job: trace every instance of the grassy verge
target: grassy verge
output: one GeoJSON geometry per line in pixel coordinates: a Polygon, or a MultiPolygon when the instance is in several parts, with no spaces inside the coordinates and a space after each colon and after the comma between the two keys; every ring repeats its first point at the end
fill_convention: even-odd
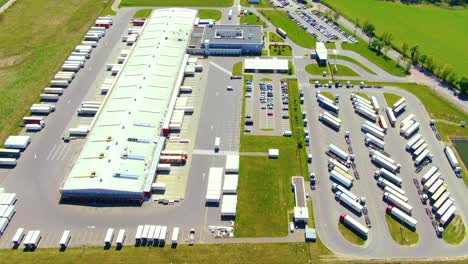
{"type": "Polygon", "coordinates": [[[385,55],[378,54],[369,47],[367,43],[363,40],[356,37],[361,42],[352,44],[350,43],[342,43],[342,48],[348,50],[354,51],[367,59],[372,62],[385,71],[393,75],[403,77],[407,75],[406,70],[404,69],[391,59],[384,56],[385,55]]]}
{"type": "Polygon", "coordinates": [[[452,141],[460,157],[460,160],[465,164],[463,165],[468,166],[468,141],[466,140],[454,140],[452,141]]]}
{"type": "Polygon", "coordinates": [[[445,229],[443,233],[443,238],[447,243],[456,245],[457,244],[461,244],[459,243],[463,242],[466,237],[466,228],[464,224],[461,216],[457,215],[454,216],[454,217],[445,229]]]}
{"type": "MultiPolygon", "coordinates": [[[[295,175],[301,175],[308,179],[308,172],[305,149],[303,145],[303,131],[302,116],[299,100],[298,84],[296,79],[288,79],[290,102],[290,123],[293,137],[244,135],[241,131],[240,152],[267,152],[269,148],[279,148],[279,159],[270,159],[263,157],[241,156],[240,161],[238,200],[238,207],[236,219],[236,236],[245,237],[287,236],[288,228],[288,212],[294,205],[294,196],[291,190],[291,177],[295,175]]],[[[244,128],[245,101],[244,97],[242,121],[242,132],[244,128]]],[[[248,76],[243,79],[248,79],[252,76],[248,76]]]]}
{"type": "Polygon", "coordinates": [[[307,64],[305,68],[306,72],[312,75],[322,75],[324,71],[328,74],[326,75],[330,75],[329,69],[327,66],[323,66],[316,64],[307,64]]]}
{"type": "Polygon", "coordinates": [[[383,94],[387,104],[389,107],[393,106],[396,102],[402,98],[401,96],[393,93],[385,93],[383,94]]]}
{"type": "Polygon", "coordinates": [[[319,93],[333,101],[335,101],[335,98],[333,94],[329,92],[325,91],[322,91],[319,93]]]}
{"type": "Polygon", "coordinates": [[[269,36],[269,42],[284,42],[284,39],[275,32],[268,32],[269,36]]]}
{"type": "Polygon", "coordinates": [[[288,75],[292,75],[295,74],[295,67],[294,63],[290,60],[288,60],[288,75]]]}
{"type": "Polygon", "coordinates": [[[335,42],[326,42],[325,45],[327,49],[336,49],[336,45],[335,42]]]}
{"type": "Polygon", "coordinates": [[[355,233],[355,232],[351,230],[347,227],[344,225],[340,223],[338,223],[338,228],[340,232],[345,239],[351,243],[355,244],[360,246],[365,245],[366,241],[355,233]]]}
{"type": "Polygon", "coordinates": [[[260,80],[266,82],[270,82],[273,80],[270,78],[264,78],[260,80]]]}
{"type": "Polygon", "coordinates": [[[117,14],[116,13],[112,8],[112,6],[116,0],[110,0],[109,2],[101,13],[101,16],[105,16],[109,15],[113,16],[117,14]]]}
{"type": "Polygon", "coordinates": [[[243,70],[243,66],[242,62],[238,62],[234,64],[232,70],[232,75],[236,75],[237,76],[242,75],[243,70]]]}
{"type": "Polygon", "coordinates": [[[120,6],[208,6],[223,7],[227,7],[232,6],[234,0],[206,0],[202,1],[194,0],[176,0],[178,1],[170,0],[121,0],[120,6]]]}
{"type": "Polygon", "coordinates": [[[262,56],[268,56],[268,50],[267,49],[263,49],[262,52],[262,56]]]}
{"type": "Polygon", "coordinates": [[[401,224],[396,220],[391,217],[390,215],[386,214],[386,220],[389,231],[394,241],[401,245],[407,246],[411,246],[417,244],[419,240],[419,236],[418,233],[409,229],[405,226],[401,224]]]}
{"type": "Polygon", "coordinates": [[[368,96],[369,95],[363,92],[353,92],[353,93],[362,97],[365,99],[370,100],[370,97],[368,96]]]}
{"type": "Polygon", "coordinates": [[[334,75],[337,76],[360,76],[359,74],[352,69],[346,66],[338,64],[333,64],[335,65],[330,65],[330,67],[332,70],[334,75]]]}
{"type": "Polygon", "coordinates": [[[353,58],[342,55],[330,55],[330,61],[333,62],[333,59],[338,59],[348,61],[353,63],[357,65],[362,68],[368,72],[372,74],[376,74],[376,73],[366,66],[357,60],[353,59],[353,58]]]}
{"type": "Polygon", "coordinates": [[[251,4],[250,5],[249,0],[240,0],[240,2],[241,6],[245,7],[254,6],[256,8],[270,8],[274,6],[267,0],[261,0],[259,4],[251,4]]]}
{"type": "Polygon", "coordinates": [[[19,130],[17,126],[21,121],[22,117],[27,113],[31,104],[35,102],[43,88],[49,85],[49,82],[73,49],[82,39],[85,33],[93,24],[94,20],[112,1],[104,5],[102,1],[86,0],[66,0],[57,2],[48,0],[22,0],[16,2],[13,7],[3,14],[0,24],[0,142],[3,142],[8,135],[19,130]]]}
{"type": "Polygon", "coordinates": [[[259,25],[266,26],[266,23],[261,19],[253,13],[249,13],[246,15],[242,15],[240,18],[240,24],[243,25],[243,24],[248,25],[259,25]]]}
{"type": "Polygon", "coordinates": [[[7,2],[9,1],[7,0],[0,0],[0,8],[2,6],[7,2]]]}
{"type": "Polygon", "coordinates": [[[275,45],[269,45],[269,52],[270,56],[292,56],[292,48],[288,45],[279,45],[273,44],[275,45]]]}
{"type": "Polygon", "coordinates": [[[290,19],[287,16],[285,11],[267,10],[260,10],[260,13],[272,23],[276,27],[281,28],[287,32],[287,37],[289,38],[298,45],[307,48],[311,48],[315,47],[315,43],[316,41],[314,37],[309,34],[303,29],[296,24],[290,19]]]}
{"type": "Polygon", "coordinates": [[[133,17],[136,18],[148,18],[153,10],[154,9],[141,9],[141,10],[136,11],[133,17]]]}
{"type": "Polygon", "coordinates": [[[222,16],[222,12],[218,10],[208,9],[200,9],[199,11],[198,9],[198,14],[199,18],[204,19],[213,19],[216,21],[220,20],[222,16]]]}

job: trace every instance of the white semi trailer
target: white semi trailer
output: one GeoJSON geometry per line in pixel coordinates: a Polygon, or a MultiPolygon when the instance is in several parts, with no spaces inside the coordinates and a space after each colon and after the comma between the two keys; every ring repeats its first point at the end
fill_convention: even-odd
{"type": "Polygon", "coordinates": [[[367,237],[369,232],[369,229],[360,223],[358,222],[348,215],[344,214],[341,214],[339,218],[339,221],[346,226],[350,228],[359,235],[363,237],[367,237]]]}

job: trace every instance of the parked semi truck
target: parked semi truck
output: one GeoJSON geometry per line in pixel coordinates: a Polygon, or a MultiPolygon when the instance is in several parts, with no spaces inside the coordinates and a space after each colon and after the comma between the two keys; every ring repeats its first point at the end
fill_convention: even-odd
{"type": "Polygon", "coordinates": [[[382,140],[369,133],[366,133],[365,136],[365,144],[368,145],[372,144],[376,146],[381,149],[384,149],[385,145],[385,142],[382,140]]]}
{"type": "Polygon", "coordinates": [[[385,186],[383,190],[383,191],[391,194],[395,196],[401,200],[407,203],[409,199],[405,196],[400,193],[401,189],[399,187],[398,189],[400,190],[396,190],[388,186],[385,186]]]}
{"type": "Polygon", "coordinates": [[[402,179],[384,168],[381,168],[375,172],[375,178],[379,178],[381,175],[381,177],[390,181],[400,187],[403,181],[402,179]]]}
{"type": "Polygon", "coordinates": [[[418,142],[418,141],[422,139],[422,135],[420,134],[418,134],[416,135],[410,139],[408,141],[406,145],[406,150],[410,150],[412,146],[418,142]]]}
{"type": "Polygon", "coordinates": [[[344,165],[336,160],[332,158],[329,158],[328,163],[329,168],[334,169],[332,168],[337,167],[341,169],[341,170],[347,172],[345,173],[349,173],[349,168],[344,165]]]}
{"type": "Polygon", "coordinates": [[[403,195],[405,195],[405,191],[400,188],[394,184],[387,180],[383,178],[379,178],[377,181],[377,184],[381,187],[383,188],[388,187],[393,189],[403,195]]]}
{"type": "Polygon", "coordinates": [[[393,164],[379,156],[375,155],[373,155],[371,159],[372,159],[372,163],[373,161],[378,167],[387,169],[388,170],[391,172],[396,173],[400,171],[401,164],[393,164]]]}
{"type": "Polygon", "coordinates": [[[407,203],[402,200],[401,200],[396,196],[387,192],[385,192],[383,196],[383,199],[392,205],[397,207],[403,211],[410,215],[413,209],[413,207],[407,203]]]}
{"type": "Polygon", "coordinates": [[[444,214],[439,220],[439,223],[443,226],[444,226],[449,223],[453,216],[455,215],[456,207],[452,205],[444,214]]]}
{"type": "Polygon", "coordinates": [[[391,206],[389,205],[386,209],[387,214],[389,214],[395,218],[402,223],[405,224],[412,229],[415,229],[417,224],[417,220],[408,215],[401,210],[393,206],[391,206]]]}
{"type": "Polygon", "coordinates": [[[394,108],[392,109],[394,109],[398,107],[406,102],[406,99],[405,98],[401,98],[396,102],[395,103],[392,107],[394,108]]]}
{"type": "Polygon", "coordinates": [[[336,183],[332,183],[332,191],[336,192],[340,192],[348,196],[352,199],[359,203],[360,199],[360,198],[351,192],[349,191],[341,185],[340,185],[336,183]]]}
{"type": "Polygon", "coordinates": [[[335,117],[334,117],[327,113],[323,114],[320,114],[319,116],[319,120],[331,127],[337,130],[339,130],[341,125],[341,120],[335,117]]]}
{"type": "Polygon", "coordinates": [[[432,161],[432,157],[433,157],[429,150],[430,149],[426,149],[415,159],[414,164],[415,166],[419,166],[423,160],[424,161],[425,159],[429,159],[429,161],[432,161]]]}
{"type": "Polygon", "coordinates": [[[383,115],[379,115],[378,118],[378,123],[380,127],[384,130],[384,132],[385,134],[388,128],[388,126],[384,116],[383,115]]]}
{"type": "Polygon", "coordinates": [[[408,139],[409,138],[415,133],[419,130],[420,124],[421,123],[416,122],[406,130],[404,132],[403,136],[408,139]]]}
{"type": "Polygon", "coordinates": [[[396,118],[394,113],[392,109],[393,108],[387,107],[386,110],[387,116],[392,127],[395,127],[396,122],[396,118]]]}
{"type": "Polygon", "coordinates": [[[331,170],[329,176],[330,174],[330,178],[342,185],[348,189],[349,189],[352,187],[353,181],[350,180],[336,171],[335,170],[331,170]]]}
{"type": "Polygon", "coordinates": [[[319,106],[320,106],[325,109],[333,112],[338,113],[339,111],[339,107],[334,104],[334,103],[329,100],[319,99],[319,106]]]}
{"type": "Polygon", "coordinates": [[[455,168],[459,166],[459,163],[453,151],[450,147],[446,147],[444,149],[445,155],[446,155],[448,160],[452,167],[453,168],[455,168]]]}
{"type": "Polygon", "coordinates": [[[341,223],[351,229],[355,232],[360,236],[366,238],[368,235],[369,229],[360,223],[358,222],[350,216],[345,214],[341,214],[339,218],[340,223],[341,223]]]}
{"type": "Polygon", "coordinates": [[[368,110],[362,107],[356,107],[355,110],[356,112],[365,117],[374,122],[376,121],[377,115],[375,113],[371,112],[368,110]]]}
{"type": "Polygon", "coordinates": [[[345,161],[349,160],[350,154],[346,152],[341,149],[335,145],[334,144],[330,144],[329,147],[329,151],[338,157],[345,161]]]}
{"type": "Polygon", "coordinates": [[[372,126],[366,125],[368,124],[363,124],[361,127],[361,129],[363,132],[368,133],[382,140],[384,139],[385,134],[374,127],[372,126]]]}
{"type": "Polygon", "coordinates": [[[354,200],[350,197],[340,192],[336,192],[338,193],[335,193],[335,196],[339,202],[344,204],[353,210],[359,215],[361,215],[362,214],[363,206],[359,203],[354,200]]]}

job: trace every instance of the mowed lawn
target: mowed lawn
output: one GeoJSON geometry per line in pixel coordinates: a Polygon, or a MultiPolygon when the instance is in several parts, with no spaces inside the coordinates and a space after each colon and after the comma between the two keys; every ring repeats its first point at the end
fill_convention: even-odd
{"type": "Polygon", "coordinates": [[[8,134],[18,130],[18,126],[31,104],[35,102],[43,88],[48,86],[50,80],[73,49],[80,41],[89,27],[93,25],[94,20],[105,7],[102,1],[88,0],[65,0],[61,1],[45,0],[22,0],[17,2],[3,14],[0,24],[0,142],[4,141],[8,134]]]}
{"type": "Polygon", "coordinates": [[[119,6],[218,6],[223,7],[232,6],[234,0],[202,0],[204,1],[196,0],[122,0],[119,6]]]}
{"type": "Polygon", "coordinates": [[[440,65],[447,64],[451,64],[459,75],[468,73],[466,62],[468,61],[468,54],[466,51],[466,43],[468,43],[468,10],[450,10],[428,5],[405,5],[388,1],[368,0],[325,0],[325,2],[335,8],[339,9],[342,14],[349,19],[354,20],[359,17],[360,24],[366,20],[375,25],[377,35],[381,35],[384,32],[389,32],[393,34],[394,38],[393,42],[400,50],[404,40],[411,46],[417,44],[420,46],[422,53],[433,56],[436,63],[440,65]]]}
{"type": "Polygon", "coordinates": [[[288,19],[286,11],[268,10],[260,10],[260,13],[267,19],[276,27],[282,28],[287,33],[287,37],[289,38],[298,45],[307,48],[311,48],[315,47],[316,39],[300,27],[289,18],[288,19]]]}
{"type": "Polygon", "coordinates": [[[200,9],[199,11],[198,9],[198,14],[199,18],[204,19],[213,19],[216,21],[220,20],[222,16],[222,12],[218,10],[208,9],[200,9]]]}
{"type": "Polygon", "coordinates": [[[267,237],[286,236],[288,232],[288,211],[292,211],[294,204],[294,194],[291,188],[291,176],[304,176],[306,182],[308,177],[305,147],[298,148],[298,140],[304,137],[303,133],[300,104],[299,106],[297,80],[293,79],[289,81],[290,111],[290,121],[294,137],[270,136],[254,136],[241,134],[240,152],[268,152],[269,148],[279,148],[279,159],[270,159],[265,156],[240,156],[240,163],[238,199],[235,234],[238,237],[267,237]]]}

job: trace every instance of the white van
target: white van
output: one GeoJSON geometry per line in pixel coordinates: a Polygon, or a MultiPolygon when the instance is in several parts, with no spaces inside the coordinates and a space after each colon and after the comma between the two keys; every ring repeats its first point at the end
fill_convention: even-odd
{"type": "Polygon", "coordinates": [[[290,137],[292,136],[292,131],[288,130],[287,130],[283,132],[283,136],[290,137]]]}

